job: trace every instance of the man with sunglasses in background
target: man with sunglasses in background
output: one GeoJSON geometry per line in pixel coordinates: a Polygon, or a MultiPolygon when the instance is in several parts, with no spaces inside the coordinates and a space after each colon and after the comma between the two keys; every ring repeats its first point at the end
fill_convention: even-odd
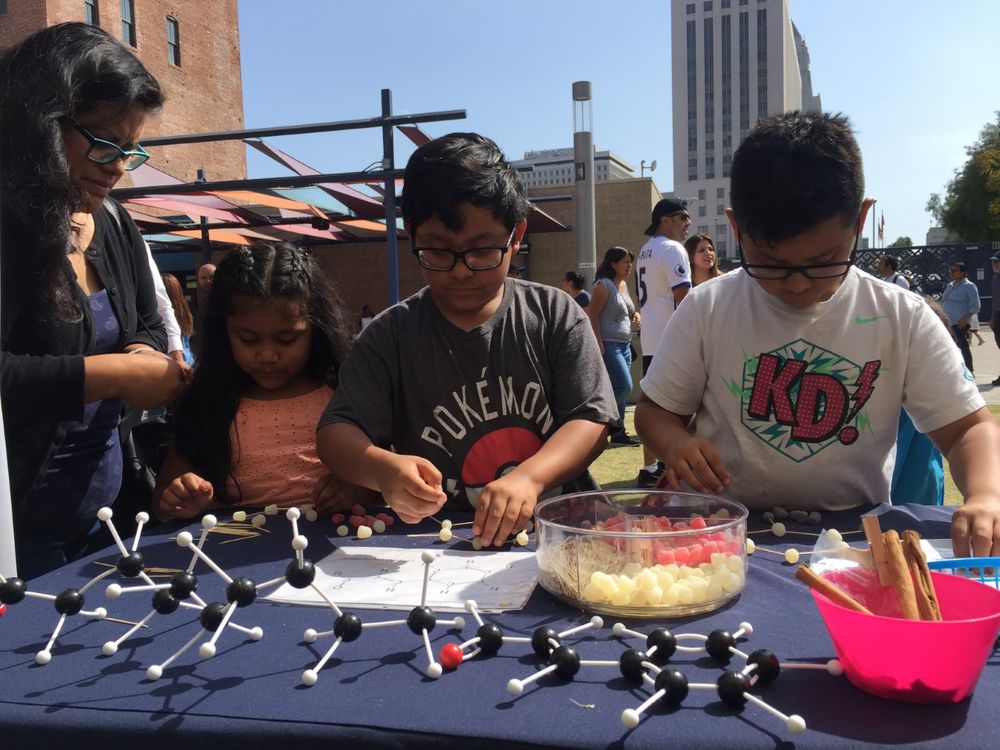
{"type": "MultiPolygon", "coordinates": [[[[683,244],[691,224],[691,218],[684,202],[668,198],[659,201],[653,208],[650,225],[643,231],[649,238],[639,251],[636,262],[636,281],[641,320],[640,339],[643,356],[643,374],[647,373],[664,330],[672,314],[691,288],[690,258],[683,244]]],[[[654,488],[662,473],[663,466],[648,448],[644,448],[643,458],[644,464],[638,474],[635,485],[641,488],[654,488]]]]}
{"type": "Polygon", "coordinates": [[[730,221],[740,248],[742,269],[694,289],[672,318],[645,378],[636,417],[639,436],[666,461],[663,484],[723,494],[758,510],[778,506],[807,510],[841,510],[889,501],[898,419],[903,406],[920,432],[927,433],[944,454],[966,503],[952,517],[952,541],[957,556],[1000,553],[1000,427],[987,409],[949,334],[923,299],[862,272],[853,265],[859,236],[872,201],[864,198],[861,154],[845,117],[793,112],[762,120],[739,147],[732,162],[730,221]]]}
{"type": "Polygon", "coordinates": [[[588,319],[577,302],[557,288],[508,277],[512,257],[525,234],[530,207],[520,178],[491,139],[472,133],[455,133],[429,142],[413,152],[405,171],[401,213],[427,287],[381,314],[360,335],[341,369],[336,393],[321,419],[317,437],[320,457],[335,476],[378,491],[405,522],[415,522],[438,511],[446,501],[453,510],[477,509],[472,530],[484,545],[503,545],[510,533],[524,528],[540,495],[594,488],[586,467],[603,450],[609,424],[619,417],[614,395],[588,319]]]}

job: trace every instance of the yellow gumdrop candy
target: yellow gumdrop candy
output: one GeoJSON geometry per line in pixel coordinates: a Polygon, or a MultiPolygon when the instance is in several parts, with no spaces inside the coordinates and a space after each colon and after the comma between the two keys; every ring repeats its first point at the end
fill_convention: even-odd
{"type": "Polygon", "coordinates": [[[721,584],[714,577],[708,581],[706,588],[706,601],[713,601],[722,597],[724,593],[724,590],[721,584]]]}
{"type": "Polygon", "coordinates": [[[684,583],[679,583],[674,586],[677,592],[678,603],[683,604],[691,604],[693,601],[693,593],[690,587],[684,583]]]}
{"type": "Polygon", "coordinates": [[[590,582],[583,588],[582,595],[585,600],[596,603],[601,603],[605,601],[607,597],[601,588],[592,582],[590,582]]]}
{"type": "Polygon", "coordinates": [[[664,589],[661,599],[661,604],[667,606],[675,606],[678,602],[678,595],[677,590],[679,584],[675,583],[668,588],[664,589]]]}
{"type": "Polygon", "coordinates": [[[650,606],[657,606],[661,604],[663,597],[663,590],[659,585],[655,585],[645,590],[647,601],[650,606]]]}
{"type": "Polygon", "coordinates": [[[675,578],[667,569],[661,569],[657,574],[658,584],[664,591],[668,590],[675,582],[675,578]]]}
{"type": "Polygon", "coordinates": [[[644,568],[635,578],[637,586],[642,590],[647,591],[651,588],[657,586],[658,582],[657,574],[648,568],[644,568]]]}
{"type": "Polygon", "coordinates": [[[236,522],[241,523],[246,521],[247,515],[245,511],[237,511],[233,513],[233,521],[236,522]]]}
{"type": "Polygon", "coordinates": [[[631,593],[621,590],[620,588],[616,588],[611,594],[609,598],[611,603],[616,606],[625,606],[630,600],[631,593]]]}
{"type": "Polygon", "coordinates": [[[789,564],[795,565],[800,559],[800,555],[798,550],[794,548],[789,548],[785,553],[785,561],[789,564]]]}
{"type": "Polygon", "coordinates": [[[648,601],[646,593],[643,589],[637,588],[631,595],[629,599],[629,603],[631,606],[642,607],[647,606],[648,601]]]}
{"type": "Polygon", "coordinates": [[[642,568],[641,564],[633,561],[626,564],[623,570],[623,574],[633,578],[637,576],[641,572],[642,568]]]}
{"type": "Polygon", "coordinates": [[[357,528],[356,534],[359,539],[367,539],[371,537],[373,532],[370,526],[362,525],[357,528]]]}

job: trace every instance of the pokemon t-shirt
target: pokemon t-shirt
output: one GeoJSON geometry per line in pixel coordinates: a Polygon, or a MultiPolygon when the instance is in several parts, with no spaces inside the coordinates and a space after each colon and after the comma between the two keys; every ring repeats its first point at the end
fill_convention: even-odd
{"type": "Polygon", "coordinates": [[[589,319],[572,297],[553,287],[507,278],[500,308],[486,323],[468,332],[454,326],[440,314],[427,288],[381,314],[362,332],[342,367],[336,392],[320,421],[320,427],[340,421],[358,426],[377,446],[429,459],[441,472],[450,505],[476,506],[482,488],[535,453],[558,428],[573,418],[607,424],[617,419],[617,407],[589,319]]]}
{"type": "Polygon", "coordinates": [[[766,292],[741,269],[693,289],[668,323],[669,345],[658,350],[640,388],[662,408],[681,415],[696,414],[695,433],[715,445],[734,479],[724,494],[756,509],[777,505],[807,509],[844,509],[868,502],[888,502],[900,408],[905,407],[920,432],[931,432],[980,409],[985,404],[947,329],[921,297],[852,268],[831,299],[808,310],[794,310],[766,292]]]}

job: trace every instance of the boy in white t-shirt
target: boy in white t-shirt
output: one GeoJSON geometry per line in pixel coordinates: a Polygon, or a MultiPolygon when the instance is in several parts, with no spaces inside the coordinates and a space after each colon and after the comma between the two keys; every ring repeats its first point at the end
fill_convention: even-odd
{"type": "Polygon", "coordinates": [[[952,475],[966,502],[951,521],[956,555],[1000,554],[1000,427],[986,407],[955,345],[922,299],[853,267],[858,237],[873,201],[864,198],[861,154],[845,117],[795,112],[762,120],[744,141],[733,158],[730,220],[740,248],[742,268],[692,291],[670,319],[665,337],[671,345],[658,349],[642,385],[635,423],[642,440],[664,459],[667,486],[722,493],[757,509],[778,505],[807,509],[841,509],[888,500],[899,411],[904,406],[919,430],[930,435],[950,463],[952,475]]]}

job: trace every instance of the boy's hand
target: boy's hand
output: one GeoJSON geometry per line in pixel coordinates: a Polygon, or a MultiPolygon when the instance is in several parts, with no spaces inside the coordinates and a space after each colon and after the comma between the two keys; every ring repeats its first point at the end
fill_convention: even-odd
{"type": "Polygon", "coordinates": [[[173,480],[163,491],[159,498],[156,514],[161,520],[176,518],[190,519],[198,515],[206,509],[214,495],[214,489],[211,483],[192,472],[187,472],[173,480]]]}
{"type": "Polygon", "coordinates": [[[683,491],[680,483],[683,482],[696,492],[712,492],[719,494],[731,483],[732,479],[721,457],[711,443],[705,439],[688,436],[673,444],[664,457],[666,469],[664,473],[665,484],[670,490],[683,491]]]}
{"type": "Polygon", "coordinates": [[[447,500],[447,496],[442,490],[440,473],[432,463],[421,457],[409,455],[393,455],[391,462],[375,481],[386,502],[405,523],[415,523],[437,512],[447,500]]]}
{"type": "Polygon", "coordinates": [[[519,531],[524,528],[534,509],[539,493],[544,489],[524,473],[519,473],[516,469],[510,473],[485,485],[478,502],[472,530],[473,534],[481,539],[483,546],[502,545],[513,531],[519,531]]]}
{"type": "Polygon", "coordinates": [[[970,496],[962,507],[958,508],[953,515],[951,531],[955,557],[965,557],[972,556],[983,557],[1000,555],[1000,496],[970,496]]]}

